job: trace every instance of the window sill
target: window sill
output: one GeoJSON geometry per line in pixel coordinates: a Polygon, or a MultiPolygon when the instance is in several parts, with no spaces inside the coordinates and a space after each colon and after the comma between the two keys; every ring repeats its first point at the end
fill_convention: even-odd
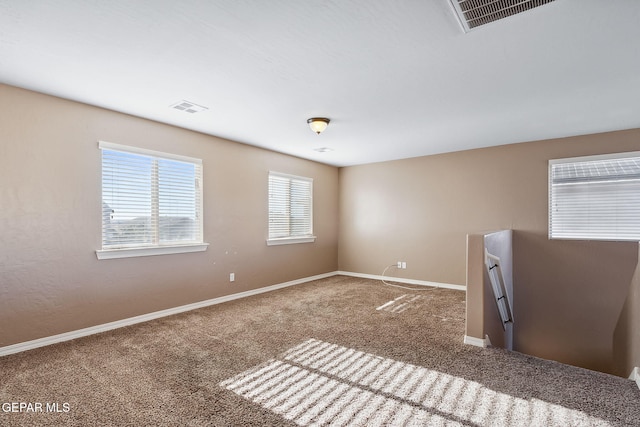
{"type": "Polygon", "coordinates": [[[99,260],[148,256],[174,254],[206,251],[209,243],[203,243],[201,244],[194,244],[182,245],[166,246],[139,248],[121,249],[99,250],[95,252],[99,260]]]}
{"type": "Polygon", "coordinates": [[[266,243],[268,246],[285,245],[291,244],[308,243],[312,243],[316,241],[316,236],[307,236],[303,237],[295,237],[281,238],[267,239],[266,243]]]}

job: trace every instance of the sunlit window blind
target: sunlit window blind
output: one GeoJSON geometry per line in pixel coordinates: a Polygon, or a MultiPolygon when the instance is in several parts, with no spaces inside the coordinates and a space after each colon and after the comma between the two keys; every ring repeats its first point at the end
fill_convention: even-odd
{"type": "Polygon", "coordinates": [[[549,182],[550,186],[549,238],[566,239],[618,240],[640,241],[640,152],[603,156],[594,156],[570,159],[550,160],[549,182]]]}
{"type": "Polygon", "coordinates": [[[202,160],[102,142],[100,146],[102,153],[102,249],[139,248],[198,243],[202,243],[202,160]]]}
{"type": "Polygon", "coordinates": [[[312,179],[270,172],[269,177],[269,238],[273,239],[293,237],[307,237],[313,235],[312,222],[312,179]]]}

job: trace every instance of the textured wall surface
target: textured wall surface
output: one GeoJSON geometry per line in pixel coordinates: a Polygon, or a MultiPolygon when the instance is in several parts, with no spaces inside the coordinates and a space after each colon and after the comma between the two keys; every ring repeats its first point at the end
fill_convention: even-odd
{"type": "Polygon", "coordinates": [[[459,284],[466,284],[466,234],[505,229],[513,229],[513,266],[514,310],[517,320],[514,326],[514,349],[519,351],[584,367],[611,372],[613,332],[637,262],[637,242],[565,241],[548,239],[548,163],[550,159],[639,150],[640,129],[516,144],[344,168],[340,170],[340,209],[339,266],[341,270],[379,275],[385,267],[399,260],[407,261],[407,270],[390,269],[388,273],[413,279],[459,284]]]}
{"type": "Polygon", "coordinates": [[[338,168],[328,166],[94,107],[7,86],[0,85],[0,322],[0,347],[230,294],[337,270],[338,168]],[[211,245],[205,252],[97,261],[95,252],[101,245],[101,158],[98,139],[203,159],[204,191],[204,240],[211,245]],[[314,178],[314,229],[317,239],[315,243],[267,247],[267,182],[269,170],[314,178]],[[236,282],[229,283],[230,272],[235,272],[236,282]]]}
{"type": "MultiPolygon", "coordinates": [[[[0,324],[0,347],[169,308],[336,270],[379,275],[387,265],[406,260],[407,270],[390,270],[387,274],[428,281],[466,284],[466,234],[513,228],[515,350],[607,372],[613,371],[613,334],[625,302],[637,305],[637,286],[630,287],[638,259],[637,243],[549,240],[547,236],[547,171],[548,159],[637,150],[640,129],[518,144],[337,169],[332,167],[117,113],[0,84],[0,324]],[[207,252],[98,261],[94,251],[100,247],[100,140],[202,158],[204,167],[204,236],[209,245],[207,252]],[[267,230],[267,175],[270,170],[314,178],[314,243],[271,247],[265,245],[267,230]],[[236,273],[236,282],[229,283],[230,272],[236,273]],[[630,290],[636,298],[628,302],[630,290]]],[[[636,327],[632,351],[638,357],[636,327]]]]}

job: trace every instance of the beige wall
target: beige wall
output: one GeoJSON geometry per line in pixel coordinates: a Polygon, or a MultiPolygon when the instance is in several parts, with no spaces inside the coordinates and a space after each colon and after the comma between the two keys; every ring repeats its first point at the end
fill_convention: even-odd
{"type": "Polygon", "coordinates": [[[621,376],[629,376],[635,367],[640,367],[640,250],[639,252],[639,262],[632,280],[627,297],[620,314],[614,334],[614,349],[615,369],[614,373],[621,376]]]}
{"type": "Polygon", "coordinates": [[[613,371],[612,343],[613,332],[637,262],[637,243],[570,241],[549,240],[547,236],[548,159],[639,150],[640,129],[503,146],[344,168],[340,170],[339,270],[379,275],[385,267],[399,260],[407,261],[408,269],[388,273],[408,278],[465,285],[466,234],[490,230],[513,229],[514,334],[514,350],[606,372],[613,371]]]}
{"type": "MultiPolygon", "coordinates": [[[[637,243],[549,241],[547,237],[547,161],[552,158],[637,150],[640,130],[634,130],[505,146],[340,169],[61,99],[0,85],[0,325],[0,347],[181,305],[336,270],[380,274],[386,266],[401,260],[408,262],[408,270],[387,272],[414,279],[465,285],[465,235],[486,230],[514,229],[514,276],[515,350],[599,370],[612,371],[612,336],[629,289],[637,258],[637,243]],[[203,158],[205,182],[205,240],[211,244],[206,252],[198,253],[98,261],[94,251],[100,247],[100,154],[96,141],[101,140],[203,158]],[[315,244],[266,247],[266,186],[268,170],[314,177],[314,226],[318,238],[315,244]],[[228,273],[235,272],[237,281],[229,284],[228,273]]],[[[633,355],[640,354],[637,338],[632,344],[633,355]]]]}
{"type": "Polygon", "coordinates": [[[337,270],[338,169],[328,166],[113,112],[0,84],[0,325],[0,347],[181,305],[337,270]],[[99,140],[202,158],[204,167],[204,237],[210,245],[207,252],[97,261],[95,250],[100,248],[101,221],[100,152],[97,145],[99,140]],[[268,247],[265,242],[267,231],[267,179],[269,170],[311,177],[314,181],[314,229],[318,237],[315,243],[268,247]],[[229,272],[236,272],[236,282],[229,283],[229,272]]]}
{"type": "Polygon", "coordinates": [[[483,234],[469,234],[467,237],[467,249],[466,296],[466,306],[465,333],[466,337],[474,338],[477,340],[485,340],[485,331],[484,318],[485,308],[491,301],[485,301],[485,291],[484,287],[485,279],[484,254],[485,247],[483,234]]]}

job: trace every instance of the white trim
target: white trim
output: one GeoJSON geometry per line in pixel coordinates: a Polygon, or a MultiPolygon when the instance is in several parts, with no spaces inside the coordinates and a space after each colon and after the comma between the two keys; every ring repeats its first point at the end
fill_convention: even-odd
{"type": "Polygon", "coordinates": [[[340,275],[363,278],[378,280],[384,280],[397,282],[416,285],[423,286],[427,286],[443,288],[464,291],[466,291],[466,286],[462,285],[443,283],[419,280],[394,277],[359,273],[343,271],[338,271],[337,274],[340,275]]]}
{"type": "Polygon", "coordinates": [[[125,152],[152,156],[166,159],[182,161],[191,163],[202,164],[202,159],[186,156],[163,152],[119,144],[102,141],[98,141],[98,149],[106,149],[125,152]]]}
{"type": "Polygon", "coordinates": [[[464,344],[466,344],[484,348],[490,347],[491,343],[488,335],[485,335],[485,338],[483,339],[478,338],[465,335],[464,338],[464,344]]]}
{"type": "Polygon", "coordinates": [[[272,246],[292,244],[305,243],[312,243],[316,241],[316,236],[307,236],[303,237],[293,237],[277,238],[267,239],[266,242],[267,246],[272,246]]]}
{"type": "MultiPolygon", "coordinates": [[[[314,210],[313,203],[313,178],[299,176],[272,171],[268,171],[268,187],[269,199],[268,203],[269,217],[267,246],[315,242],[316,236],[313,235],[313,214],[314,210]],[[307,231],[309,234],[305,236],[295,236],[288,235],[280,237],[272,237],[271,206],[272,208],[272,177],[286,180],[290,183],[294,181],[309,184],[309,217],[309,227],[307,231]]],[[[281,194],[279,190],[274,193],[276,200],[280,200],[281,194]]],[[[291,206],[291,199],[290,194],[285,198],[290,208],[291,206]]],[[[287,221],[291,222],[291,212],[287,221]]],[[[276,221],[277,224],[282,225],[278,221],[276,221]]],[[[290,228],[287,233],[290,234],[290,228]]],[[[278,234],[283,234],[279,232],[278,234]]]]}
{"type": "Polygon", "coordinates": [[[624,152],[603,154],[582,156],[568,158],[554,159],[549,159],[549,165],[558,164],[579,162],[583,162],[603,160],[610,160],[622,158],[633,157],[640,157],[640,151],[635,151],[633,152],[624,152]]]}
{"type": "Polygon", "coordinates": [[[548,167],[548,240],[583,240],[606,241],[638,241],[636,224],[622,215],[618,215],[612,212],[604,211],[592,219],[584,220],[577,216],[578,208],[583,204],[581,212],[590,208],[596,210],[613,202],[597,189],[595,194],[589,190],[592,186],[611,185],[606,193],[616,197],[622,205],[631,208],[635,205],[635,199],[628,195],[627,185],[635,185],[635,179],[604,175],[600,177],[600,169],[587,171],[585,175],[574,182],[566,181],[554,182],[553,174],[555,166],[567,164],[577,164],[618,160],[623,159],[636,161],[640,156],[640,151],[636,151],[555,159],[549,159],[548,167]],[[583,187],[585,192],[578,191],[574,194],[571,192],[565,193],[566,189],[583,187]],[[557,203],[564,203],[566,207],[565,211],[554,209],[557,203]],[[557,222],[562,225],[556,227],[557,222]],[[590,178],[596,178],[595,182],[590,178]]]}
{"type": "Polygon", "coordinates": [[[210,243],[199,243],[197,244],[181,245],[163,246],[140,248],[110,249],[112,250],[96,250],[96,255],[99,260],[135,257],[150,256],[172,254],[197,252],[206,251],[210,243]]]}
{"type": "Polygon", "coordinates": [[[458,1],[452,0],[450,0],[450,5],[451,5],[454,12],[454,16],[455,16],[460,26],[464,33],[467,33],[472,30],[464,18],[464,13],[461,8],[458,1]]]}
{"type": "Polygon", "coordinates": [[[292,179],[297,180],[313,183],[313,178],[295,175],[284,173],[273,171],[269,171],[268,174],[271,175],[288,179],[292,179]]]}
{"type": "Polygon", "coordinates": [[[640,387],[640,369],[639,367],[635,367],[632,371],[629,377],[630,380],[635,380],[635,381],[637,385],[639,389],[640,387]]]}
{"type": "Polygon", "coordinates": [[[81,329],[38,339],[2,347],[0,347],[0,357],[29,350],[108,331],[115,329],[140,323],[180,313],[210,306],[275,290],[337,275],[336,271],[290,281],[265,287],[198,302],[168,309],[162,310],[116,321],[81,329]]]}

